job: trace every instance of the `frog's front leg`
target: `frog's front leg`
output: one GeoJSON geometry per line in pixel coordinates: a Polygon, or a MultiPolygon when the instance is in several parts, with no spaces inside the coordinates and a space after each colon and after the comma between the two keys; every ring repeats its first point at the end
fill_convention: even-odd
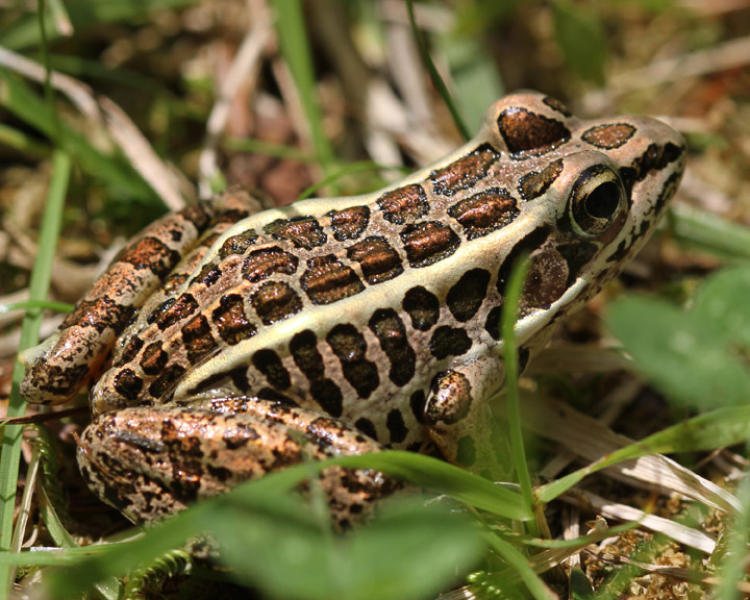
{"type": "Polygon", "coordinates": [[[166,215],[144,229],[121,251],[62,323],[57,333],[38,346],[27,351],[21,358],[27,369],[20,391],[28,401],[39,403],[61,403],[71,398],[99,370],[109,354],[115,340],[128,323],[132,315],[160,285],[167,289],[176,268],[189,273],[189,265],[197,262],[210,244],[213,235],[203,235],[209,229],[212,234],[261,209],[259,201],[241,192],[229,192],[212,201],[205,201],[166,215]]]}
{"type": "MultiPolygon", "coordinates": [[[[307,460],[321,460],[340,455],[353,455],[380,451],[382,447],[376,442],[342,421],[324,416],[314,411],[251,397],[212,400],[208,406],[188,406],[135,407],[100,415],[83,433],[79,442],[78,461],[82,473],[91,488],[105,501],[117,508],[133,521],[152,520],[180,510],[195,500],[220,494],[240,483],[307,460]]],[[[330,467],[321,473],[320,484],[327,497],[333,520],[342,529],[367,514],[378,499],[390,494],[400,487],[400,483],[375,471],[330,467]]]]}
{"type": "Polygon", "coordinates": [[[502,361],[494,355],[481,355],[462,359],[433,377],[424,410],[424,422],[430,437],[438,447],[445,458],[450,461],[487,476],[508,471],[499,464],[499,440],[489,400],[490,396],[501,389],[504,377],[502,361]]]}

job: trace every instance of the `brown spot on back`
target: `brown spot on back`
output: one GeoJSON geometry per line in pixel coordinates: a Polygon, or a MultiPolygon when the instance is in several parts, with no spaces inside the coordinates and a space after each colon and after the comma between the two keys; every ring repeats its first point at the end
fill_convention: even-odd
{"type": "Polygon", "coordinates": [[[548,106],[553,109],[567,117],[571,117],[571,113],[565,104],[559,100],[553,97],[549,96],[545,96],[542,101],[548,106]]]}
{"type": "Polygon", "coordinates": [[[183,342],[186,349],[189,362],[194,365],[204,359],[217,348],[217,343],[211,334],[209,325],[205,316],[201,315],[197,315],[192,319],[181,329],[183,342]]]}
{"type": "Polygon", "coordinates": [[[101,296],[93,300],[86,300],[80,301],[73,312],[67,315],[60,327],[62,329],[73,326],[86,327],[91,327],[101,334],[108,328],[112,328],[118,333],[124,329],[131,317],[134,311],[133,307],[121,305],[106,296],[101,296]]]}
{"type": "Polygon", "coordinates": [[[629,124],[623,123],[615,123],[598,125],[590,128],[581,135],[582,140],[598,148],[607,149],[612,149],[617,148],[623,145],[634,135],[636,128],[629,124]]]}
{"type": "Polygon", "coordinates": [[[123,369],[114,377],[114,388],[119,394],[128,400],[132,401],[136,400],[143,384],[142,379],[137,376],[133,370],[129,369],[123,369]]]}
{"type": "Polygon", "coordinates": [[[184,293],[176,299],[172,298],[165,301],[148,317],[147,321],[151,323],[155,322],[160,330],[164,330],[176,323],[186,318],[198,310],[198,303],[192,295],[184,293]]]}
{"type": "Polygon", "coordinates": [[[433,184],[434,193],[450,196],[461,190],[472,187],[481,179],[487,176],[487,168],[501,156],[490,144],[482,144],[472,152],[441,169],[431,172],[430,177],[433,184]]]}
{"type": "Polygon", "coordinates": [[[408,433],[401,411],[397,407],[388,412],[386,421],[386,425],[389,431],[391,443],[400,443],[404,441],[408,433]]]}
{"type": "Polygon", "coordinates": [[[256,332],[257,327],[247,319],[244,308],[244,303],[242,297],[238,294],[231,294],[222,297],[217,308],[213,312],[211,318],[219,333],[222,339],[230,345],[236,344],[242,340],[252,337],[256,332]]]}
{"type": "Polygon", "coordinates": [[[310,392],[312,397],[325,412],[335,417],[340,417],[343,412],[343,397],[340,389],[334,381],[328,378],[323,378],[311,382],[310,387],[310,392]]]}
{"type": "Polygon", "coordinates": [[[409,343],[404,325],[394,309],[377,309],[369,321],[369,326],[378,339],[382,348],[390,362],[389,377],[394,384],[402,386],[409,382],[415,374],[416,355],[409,343]]]}
{"type": "Polygon", "coordinates": [[[266,326],[284,319],[298,312],[302,307],[302,303],[298,295],[290,286],[283,282],[273,281],[262,284],[256,292],[251,296],[251,302],[256,312],[266,326]]]}
{"type": "Polygon", "coordinates": [[[269,248],[264,248],[253,251],[249,255],[245,260],[242,269],[244,278],[253,283],[260,281],[276,273],[288,274],[289,275],[295,273],[298,265],[298,258],[292,254],[287,252],[276,246],[269,248]]]}
{"type": "Polygon", "coordinates": [[[379,385],[379,377],[376,365],[365,358],[367,346],[364,338],[352,324],[340,324],[331,329],[326,338],[335,355],[339,358],[344,376],[361,398],[368,398],[379,385]]]}
{"type": "Polygon", "coordinates": [[[158,399],[167,400],[166,396],[173,391],[179,379],[185,372],[185,368],[177,364],[173,364],[165,369],[162,373],[149,387],[149,394],[153,397],[158,399]]]}
{"type": "Polygon", "coordinates": [[[485,329],[493,339],[498,340],[501,338],[500,323],[502,312],[502,305],[494,307],[490,310],[485,321],[484,327],[485,329]]]}
{"type": "Polygon", "coordinates": [[[449,214],[463,226],[466,235],[469,240],[486,235],[511,223],[519,214],[515,199],[505,190],[500,188],[493,188],[474,195],[457,203],[448,210],[449,214]]]}
{"type": "Polygon", "coordinates": [[[310,383],[310,394],[323,410],[333,416],[341,416],[343,409],[343,398],[339,387],[330,379],[324,377],[325,369],[322,357],[317,347],[317,338],[314,332],[310,330],[304,330],[293,337],[289,345],[290,352],[295,363],[310,383]]]}
{"type": "Polygon", "coordinates": [[[460,240],[456,234],[449,226],[433,221],[429,221],[413,225],[408,225],[402,229],[400,236],[404,245],[410,265],[416,268],[428,266],[446,258],[454,253],[460,244],[460,240]]]}
{"type": "Polygon", "coordinates": [[[268,349],[262,349],[253,354],[252,361],[255,368],[265,375],[269,383],[275,388],[281,390],[287,389],[291,384],[289,372],[283,365],[279,356],[275,351],[268,349]]]}
{"type": "Polygon", "coordinates": [[[355,427],[360,431],[374,440],[377,440],[377,434],[376,429],[372,421],[366,418],[362,417],[355,422],[355,427]]]}
{"type": "Polygon", "coordinates": [[[525,175],[520,179],[518,187],[520,195],[524,200],[529,201],[542,195],[558,177],[562,171],[563,165],[562,159],[558,159],[549,164],[541,171],[533,171],[525,175]]]}
{"type": "Polygon", "coordinates": [[[372,285],[394,278],[404,271],[398,254],[383,237],[371,236],[347,248],[347,255],[350,260],[358,261],[367,282],[372,285]]]}
{"type": "Polygon", "coordinates": [[[398,188],[387,192],[378,198],[377,203],[382,212],[384,218],[389,222],[400,225],[417,219],[423,216],[427,213],[429,208],[423,187],[415,183],[404,187],[398,188]]]}
{"type": "Polygon", "coordinates": [[[289,350],[295,363],[309,381],[323,377],[325,369],[322,357],[317,348],[317,338],[315,334],[312,330],[307,329],[293,336],[289,344],[289,350]]]}
{"type": "Polygon", "coordinates": [[[316,219],[309,216],[300,216],[287,219],[279,219],[268,224],[264,227],[264,231],[276,239],[286,239],[291,241],[297,247],[308,249],[323,245],[326,241],[327,237],[316,219]]]}
{"type": "Polygon", "coordinates": [[[169,248],[157,238],[149,236],[139,240],[132,245],[125,248],[122,252],[115,260],[120,262],[129,263],[137,270],[147,269],[151,271],[160,278],[165,277],[177,263],[181,257],[177,251],[169,248]]]}
{"type": "Polygon", "coordinates": [[[439,316],[440,305],[437,297],[422,286],[415,286],[407,291],[404,296],[402,303],[402,308],[409,314],[412,323],[412,327],[419,330],[426,331],[436,324],[439,316]]]}
{"type": "Polygon", "coordinates": [[[144,341],[135,335],[127,340],[120,355],[113,364],[113,366],[119,366],[134,359],[139,351],[144,346],[144,341]]]}
{"type": "Polygon", "coordinates": [[[221,271],[215,263],[208,263],[203,266],[198,274],[192,279],[191,284],[199,283],[207,286],[210,286],[216,282],[221,275],[221,271]]]}
{"type": "Polygon", "coordinates": [[[255,230],[249,229],[226,239],[219,250],[219,256],[223,259],[231,255],[240,255],[245,253],[254,243],[257,240],[258,236],[255,230]]]}
{"type": "Polygon", "coordinates": [[[538,156],[552,150],[570,139],[570,132],[562,122],[532,112],[524,108],[518,107],[512,107],[503,111],[497,119],[499,131],[511,153],[516,158],[522,158],[526,156],[538,156]]]}
{"type": "Polygon", "coordinates": [[[158,375],[166,365],[168,360],[168,355],[162,348],[161,342],[155,342],[148,345],[144,350],[141,358],[140,365],[141,369],[148,375],[158,375]]]}
{"type": "Polygon", "coordinates": [[[431,353],[438,359],[442,359],[451,356],[458,356],[467,352],[470,348],[472,343],[465,330],[461,328],[453,328],[449,326],[441,326],[435,330],[430,340],[429,347],[431,353]]]}
{"type": "Polygon", "coordinates": [[[490,277],[490,273],[483,269],[473,269],[466,272],[449,291],[446,300],[449,309],[457,321],[463,322],[467,321],[473,317],[479,309],[486,295],[488,285],[490,277]]]}
{"type": "Polygon", "coordinates": [[[413,416],[414,416],[418,423],[424,423],[424,411],[426,403],[426,397],[423,390],[416,390],[410,397],[409,401],[413,416]]]}
{"type": "Polygon", "coordinates": [[[370,211],[367,206],[356,206],[338,211],[330,211],[327,215],[331,220],[331,226],[334,232],[334,238],[338,241],[342,241],[355,239],[361,235],[369,223],[370,211]]]}
{"type": "Polygon", "coordinates": [[[204,229],[208,224],[210,218],[206,209],[207,201],[203,201],[187,207],[179,212],[183,217],[194,225],[199,231],[204,229]]]}
{"type": "Polygon", "coordinates": [[[301,278],[301,286],[314,304],[328,304],[356,294],[364,290],[364,286],[352,269],[339,261],[333,253],[325,256],[315,257],[308,260],[308,268],[301,278]]]}

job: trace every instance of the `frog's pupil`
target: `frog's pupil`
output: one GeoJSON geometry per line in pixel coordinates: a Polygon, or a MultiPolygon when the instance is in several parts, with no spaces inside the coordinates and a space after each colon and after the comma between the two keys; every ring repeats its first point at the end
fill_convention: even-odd
{"type": "Polygon", "coordinates": [[[619,204],[620,191],[616,183],[610,181],[601,184],[594,189],[587,197],[585,203],[586,210],[588,214],[596,218],[608,218],[616,211],[619,204]]]}

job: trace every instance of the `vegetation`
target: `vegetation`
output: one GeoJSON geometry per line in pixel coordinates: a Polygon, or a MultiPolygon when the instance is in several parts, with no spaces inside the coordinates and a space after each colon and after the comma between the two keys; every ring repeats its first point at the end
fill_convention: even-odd
{"type": "MultiPolygon", "coordinates": [[[[748,78],[750,9],[740,1],[624,0],[619,2],[455,0],[451,2],[247,0],[41,1],[0,8],[0,398],[8,397],[0,467],[0,598],[39,590],[54,598],[207,597],[220,584],[227,595],[285,598],[527,598],[738,598],[750,592],[747,572],[750,484],[746,475],[750,429],[750,220],[748,78]],[[519,381],[511,368],[506,397],[495,402],[505,422],[513,480],[502,486],[432,458],[400,452],[336,459],[339,464],[377,469],[418,485],[423,494],[387,502],[374,522],[343,535],[333,534],[317,493],[304,500],[290,491],[325,465],[302,465],[245,485],[150,528],[133,528],[87,493],[75,470],[72,442],[87,413],[46,415],[17,394],[22,368],[14,357],[50,331],[126,238],[158,215],[233,184],[250,187],[275,206],[306,196],[365,193],[459,145],[495,98],[518,87],[542,89],[583,115],[629,112],[660,115],[686,135],[690,149],[687,176],[660,232],[622,277],[570,320],[519,381]],[[33,425],[16,420],[31,412],[33,425]]],[[[503,319],[507,339],[515,308],[509,301],[503,319]]],[[[507,297],[520,290],[524,268],[519,267],[507,297]]],[[[505,348],[510,366],[516,355],[511,343],[505,348]]]]}

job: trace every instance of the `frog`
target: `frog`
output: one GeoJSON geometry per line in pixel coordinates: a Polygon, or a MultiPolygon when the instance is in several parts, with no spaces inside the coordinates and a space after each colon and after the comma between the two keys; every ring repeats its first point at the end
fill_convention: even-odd
{"type": "MultiPolygon", "coordinates": [[[[151,521],[181,510],[196,500],[224,493],[236,485],[305,461],[397,449],[438,455],[449,462],[487,476],[504,460],[493,424],[493,401],[503,391],[505,376],[500,318],[510,274],[520,257],[528,257],[528,273],[521,292],[514,330],[521,367],[549,338],[556,323],[595,295],[644,245],[677,188],[685,165],[686,145],[680,134],[663,122],[640,115],[578,119],[560,101],[539,92],[524,91],[506,96],[489,106],[477,135],[446,157],[374,193],[348,197],[314,198],[266,210],[248,193],[236,189],[162,217],[129,242],[62,323],[56,334],[22,357],[27,367],[21,390],[30,402],[62,404],[88,386],[92,420],[77,442],[80,472],[94,492],[133,521],[151,521]]],[[[321,484],[336,522],[347,527],[400,486],[379,471],[333,467],[321,472],[321,484]]]]}

